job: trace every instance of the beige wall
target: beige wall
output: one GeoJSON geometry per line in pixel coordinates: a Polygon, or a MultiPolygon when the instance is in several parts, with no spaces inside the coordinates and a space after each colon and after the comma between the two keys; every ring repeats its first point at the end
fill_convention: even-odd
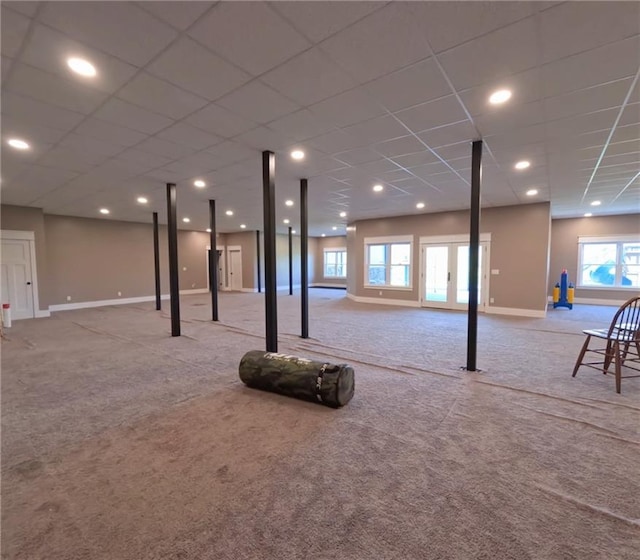
{"type": "MultiPolygon", "coordinates": [[[[347,241],[346,236],[331,236],[333,237],[317,238],[317,247],[315,255],[315,274],[310,278],[312,278],[311,282],[316,284],[333,285],[346,286],[347,282],[345,278],[324,278],[324,250],[330,248],[347,248],[347,241]]],[[[349,265],[349,259],[347,259],[347,265],[349,265]]]]}
{"type": "Polygon", "coordinates": [[[48,276],[47,263],[47,249],[46,236],[43,211],[38,208],[21,207],[17,206],[2,205],[0,208],[0,228],[5,230],[28,231],[34,232],[34,238],[36,257],[36,264],[38,283],[38,292],[39,306],[41,310],[47,310],[50,302],[50,295],[49,286],[47,280],[48,276]]]}
{"type": "MultiPolygon", "coordinates": [[[[48,276],[45,280],[48,285],[51,305],[78,302],[147,296],[154,295],[153,231],[151,224],[146,224],[50,215],[44,215],[44,221],[48,244],[47,260],[48,276]]],[[[207,287],[206,250],[208,243],[208,235],[202,232],[178,231],[179,286],[181,290],[202,289],[207,287]]],[[[162,293],[169,293],[167,233],[166,226],[160,226],[160,257],[162,293]]]]}
{"type": "MultiPolygon", "coordinates": [[[[348,291],[356,296],[402,300],[419,301],[420,255],[419,237],[423,236],[464,234],[469,232],[469,211],[413,215],[356,222],[350,225],[347,231],[348,265],[348,291]],[[395,236],[393,235],[413,235],[413,246],[412,289],[406,291],[364,287],[364,238],[370,237],[395,236]]],[[[490,268],[500,270],[500,275],[491,275],[489,297],[494,299],[492,306],[498,307],[541,311],[546,308],[550,233],[550,203],[540,203],[527,205],[482,209],[480,229],[482,233],[491,233],[490,268]]]]}
{"type": "MultiPolygon", "coordinates": [[[[570,282],[576,282],[578,265],[578,236],[600,236],[630,234],[638,235],[640,231],[640,214],[625,215],[566,219],[556,219],[552,220],[551,239],[550,277],[548,284],[548,294],[552,295],[552,288],[559,280],[562,269],[566,268],[570,282]]],[[[606,300],[623,301],[632,296],[629,290],[623,290],[576,288],[575,296],[579,298],[601,299],[606,300]]]]}

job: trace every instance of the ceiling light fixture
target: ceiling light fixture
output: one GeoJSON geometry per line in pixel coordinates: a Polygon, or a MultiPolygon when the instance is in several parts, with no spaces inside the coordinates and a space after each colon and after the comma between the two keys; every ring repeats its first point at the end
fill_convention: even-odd
{"type": "Polygon", "coordinates": [[[590,202],[591,207],[592,206],[599,206],[601,205],[601,201],[597,200],[590,202]]]}
{"type": "Polygon", "coordinates": [[[70,69],[74,72],[80,75],[87,77],[92,77],[96,76],[97,72],[95,66],[88,61],[81,58],[73,57],[68,59],[67,60],[67,64],[70,69]]]}
{"type": "Polygon", "coordinates": [[[283,222],[285,224],[289,224],[290,222],[290,220],[288,219],[284,219],[283,222]]]}
{"type": "Polygon", "coordinates": [[[377,184],[373,186],[373,190],[376,192],[379,192],[383,190],[385,188],[382,185],[378,184],[377,184]]]}
{"type": "Polygon", "coordinates": [[[206,183],[202,180],[199,179],[194,181],[194,186],[198,187],[199,188],[204,188],[206,185],[206,183]]]}
{"type": "Polygon", "coordinates": [[[240,224],[240,228],[242,229],[246,229],[246,224],[240,224]]]}
{"type": "Polygon", "coordinates": [[[592,217],[593,214],[589,212],[587,213],[586,214],[585,212],[584,217],[592,217]]]}
{"type": "Polygon", "coordinates": [[[525,160],[524,160],[516,163],[514,167],[518,170],[523,170],[528,168],[529,166],[530,168],[530,162],[525,160]]]}
{"type": "Polygon", "coordinates": [[[344,210],[342,213],[341,211],[339,215],[341,218],[345,218],[347,215],[347,214],[344,210]]]}
{"type": "Polygon", "coordinates": [[[106,208],[102,208],[98,211],[102,214],[106,215],[110,214],[110,210],[106,208]]]}
{"type": "Polygon", "coordinates": [[[286,200],[285,203],[285,205],[290,207],[294,205],[294,201],[292,200],[286,200]]]}
{"type": "Polygon", "coordinates": [[[13,138],[9,139],[8,139],[7,143],[12,147],[19,150],[26,150],[30,149],[30,145],[25,141],[21,139],[13,138]]]}
{"type": "Polygon", "coordinates": [[[234,212],[232,210],[228,210],[224,213],[228,216],[233,216],[234,212]]]}
{"type": "Polygon", "coordinates": [[[148,203],[148,199],[145,197],[138,197],[137,200],[138,203],[142,204],[146,204],[148,203]]]}
{"type": "Polygon", "coordinates": [[[526,190],[526,195],[529,196],[534,196],[538,194],[538,190],[536,189],[531,189],[527,191],[526,190]]]}
{"type": "Polygon", "coordinates": [[[183,220],[184,223],[190,223],[190,218],[186,217],[184,217],[183,220]]]}
{"type": "Polygon", "coordinates": [[[416,204],[416,208],[419,209],[423,209],[425,207],[425,203],[421,202],[420,202],[416,204]]]}
{"type": "Polygon", "coordinates": [[[498,105],[503,103],[509,100],[512,96],[512,92],[507,89],[496,90],[493,94],[491,94],[489,98],[489,102],[494,105],[498,105]]]}
{"type": "Polygon", "coordinates": [[[291,155],[292,159],[296,160],[300,160],[304,159],[305,155],[305,153],[301,150],[293,150],[290,155],[291,155]]]}

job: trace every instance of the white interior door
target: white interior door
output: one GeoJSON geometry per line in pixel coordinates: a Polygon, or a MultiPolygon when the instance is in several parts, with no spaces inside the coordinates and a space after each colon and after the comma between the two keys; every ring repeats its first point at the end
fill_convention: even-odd
{"type": "MultiPolygon", "coordinates": [[[[423,244],[421,248],[422,269],[421,278],[421,306],[430,307],[449,309],[467,309],[469,298],[468,280],[469,270],[469,244],[462,242],[451,242],[453,243],[423,244]]],[[[484,308],[488,291],[486,284],[486,270],[488,263],[488,242],[481,242],[479,247],[478,304],[480,309],[484,308]]]]}
{"type": "Polygon", "coordinates": [[[229,285],[231,290],[239,291],[243,288],[242,279],[242,265],[241,250],[237,249],[229,249],[229,285]]]}
{"type": "Polygon", "coordinates": [[[2,239],[0,296],[1,302],[10,304],[12,319],[34,318],[34,301],[33,292],[30,242],[25,240],[2,239]]]}

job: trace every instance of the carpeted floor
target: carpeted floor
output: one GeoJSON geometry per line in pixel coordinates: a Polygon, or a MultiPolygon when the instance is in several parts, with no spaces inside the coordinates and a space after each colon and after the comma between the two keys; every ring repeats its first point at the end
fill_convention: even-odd
{"type": "Polygon", "coordinates": [[[47,319],[15,322],[2,344],[2,559],[13,560],[89,559],[94,560],[232,560],[595,559],[638,560],[640,548],[640,379],[623,380],[621,396],[615,393],[614,379],[585,368],[571,379],[572,366],[584,339],[580,329],[608,326],[612,308],[577,306],[572,310],[550,311],[547,319],[480,316],[478,373],[464,373],[467,316],[463,313],[355,304],[340,290],[311,290],[311,340],[299,339],[299,297],[279,295],[280,351],[354,365],[357,394],[347,407],[337,410],[245,388],[237,377],[237,364],[246,350],[264,348],[263,295],[221,293],[221,324],[210,323],[207,295],[182,298],[183,337],[170,338],[168,311],[158,312],[149,304],[60,312],[47,319]]]}

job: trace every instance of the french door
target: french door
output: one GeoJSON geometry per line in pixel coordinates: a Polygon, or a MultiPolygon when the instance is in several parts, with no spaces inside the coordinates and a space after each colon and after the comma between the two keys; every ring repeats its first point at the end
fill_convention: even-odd
{"type": "MultiPolygon", "coordinates": [[[[438,243],[421,243],[421,290],[420,297],[422,306],[439,308],[464,310],[468,308],[469,294],[469,242],[463,242],[438,243]]],[[[480,243],[479,250],[478,293],[478,305],[480,310],[485,307],[487,297],[486,275],[485,271],[488,265],[489,243],[485,241],[480,243]]]]}

